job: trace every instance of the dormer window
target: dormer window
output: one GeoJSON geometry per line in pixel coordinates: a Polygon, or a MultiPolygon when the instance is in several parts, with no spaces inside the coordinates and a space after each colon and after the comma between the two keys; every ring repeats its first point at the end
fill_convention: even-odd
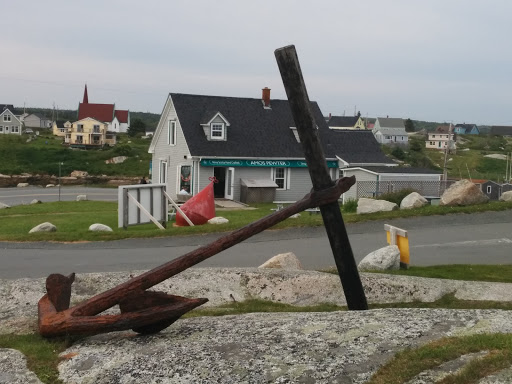
{"type": "Polygon", "coordinates": [[[211,123],[211,134],[210,136],[212,140],[224,140],[225,136],[225,124],[221,123],[211,123]]]}

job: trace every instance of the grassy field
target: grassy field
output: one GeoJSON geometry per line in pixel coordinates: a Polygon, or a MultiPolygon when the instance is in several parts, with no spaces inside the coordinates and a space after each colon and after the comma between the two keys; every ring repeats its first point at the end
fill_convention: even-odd
{"type": "MultiPolygon", "coordinates": [[[[191,227],[174,227],[170,221],[165,230],[160,230],[153,223],[127,227],[127,229],[117,228],[117,203],[109,202],[79,201],[81,202],[58,202],[30,205],[22,205],[0,210],[0,241],[59,241],[63,242],[84,241],[103,241],[130,238],[145,238],[169,236],[199,234],[232,231],[270,214],[273,204],[257,204],[253,210],[217,211],[217,216],[222,216],[228,219],[229,223],[221,225],[206,225],[191,227]],[[30,229],[43,222],[50,222],[57,227],[57,232],[49,232],[29,234],[30,229]],[[111,226],[113,232],[88,232],[89,225],[99,223],[111,226]]],[[[471,213],[489,211],[498,211],[512,209],[512,202],[492,202],[485,204],[463,207],[426,206],[421,208],[410,210],[402,210],[361,215],[353,213],[344,213],[344,222],[349,223],[405,217],[440,215],[456,213],[471,213]]],[[[308,227],[324,225],[320,214],[302,213],[299,219],[288,219],[276,225],[272,229],[280,229],[292,227],[308,227]]]]}
{"type": "Polygon", "coordinates": [[[42,134],[28,143],[29,135],[0,135],[0,159],[11,159],[0,163],[0,173],[8,175],[24,173],[58,175],[59,169],[59,163],[63,163],[61,167],[61,174],[66,177],[74,170],[82,170],[94,175],[139,176],[148,174],[151,156],[148,152],[150,139],[131,138],[124,134],[118,135],[118,144],[114,147],[110,148],[86,150],[72,149],[62,145],[62,139],[52,135],[49,131],[48,134],[42,134]],[[116,156],[128,156],[127,160],[120,164],[104,164],[106,160],[116,156]]]}

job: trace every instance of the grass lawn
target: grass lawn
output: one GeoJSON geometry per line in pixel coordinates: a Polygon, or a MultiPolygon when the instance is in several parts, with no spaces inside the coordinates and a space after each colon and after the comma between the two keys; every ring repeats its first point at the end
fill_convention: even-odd
{"type": "MultiPolygon", "coordinates": [[[[275,204],[257,204],[254,210],[235,210],[217,211],[217,215],[228,219],[229,223],[221,225],[207,225],[191,227],[173,227],[171,221],[165,230],[160,230],[152,223],[129,227],[125,230],[117,227],[117,203],[111,202],[79,201],[81,202],[57,202],[32,205],[22,205],[0,210],[0,241],[58,241],[65,242],[88,241],[104,241],[131,238],[145,238],[169,236],[199,234],[231,231],[242,227],[271,213],[271,209],[275,204]],[[30,229],[43,222],[50,222],[57,226],[57,232],[51,232],[29,234],[30,229]],[[94,223],[101,223],[111,227],[114,232],[89,232],[88,227],[94,223]]],[[[490,202],[492,203],[463,207],[427,206],[412,210],[381,212],[372,214],[358,215],[354,213],[344,213],[344,222],[349,223],[405,217],[440,215],[455,213],[471,213],[489,211],[498,211],[512,209],[512,202],[490,202]]],[[[273,229],[279,229],[291,227],[307,227],[324,225],[320,214],[302,213],[299,219],[288,219],[276,225],[273,229]]]]}

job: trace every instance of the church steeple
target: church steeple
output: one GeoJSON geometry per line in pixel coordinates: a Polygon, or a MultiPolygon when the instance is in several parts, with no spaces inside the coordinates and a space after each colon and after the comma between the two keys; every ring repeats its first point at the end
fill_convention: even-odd
{"type": "Polygon", "coordinates": [[[85,88],[84,92],[83,101],[84,104],[88,104],[88,99],[87,84],[85,84],[85,88]]]}

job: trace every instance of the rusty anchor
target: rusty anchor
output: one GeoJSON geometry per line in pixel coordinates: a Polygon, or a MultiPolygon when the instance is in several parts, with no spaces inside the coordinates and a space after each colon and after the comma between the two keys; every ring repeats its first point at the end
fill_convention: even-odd
{"type": "Polygon", "coordinates": [[[345,177],[333,182],[329,176],[325,159],[319,139],[294,45],[275,50],[275,54],[305,155],[314,189],[302,199],[287,207],[230,233],[205,246],[199,248],[131,279],[84,302],[70,308],[71,288],[76,274],[65,276],[58,274],[51,274],[46,281],[47,293],[38,301],[38,321],[39,333],[45,337],[85,334],[89,335],[130,329],[142,334],[156,333],[166,328],[186,313],[208,301],[206,298],[191,299],[162,292],[147,290],[155,285],[260,232],[273,226],[291,216],[310,208],[320,207],[321,212],[349,309],[356,310],[367,310],[367,302],[337,201],[355,182],[355,177],[345,177]],[[99,314],[118,304],[120,309],[120,314],[99,314]]]}

